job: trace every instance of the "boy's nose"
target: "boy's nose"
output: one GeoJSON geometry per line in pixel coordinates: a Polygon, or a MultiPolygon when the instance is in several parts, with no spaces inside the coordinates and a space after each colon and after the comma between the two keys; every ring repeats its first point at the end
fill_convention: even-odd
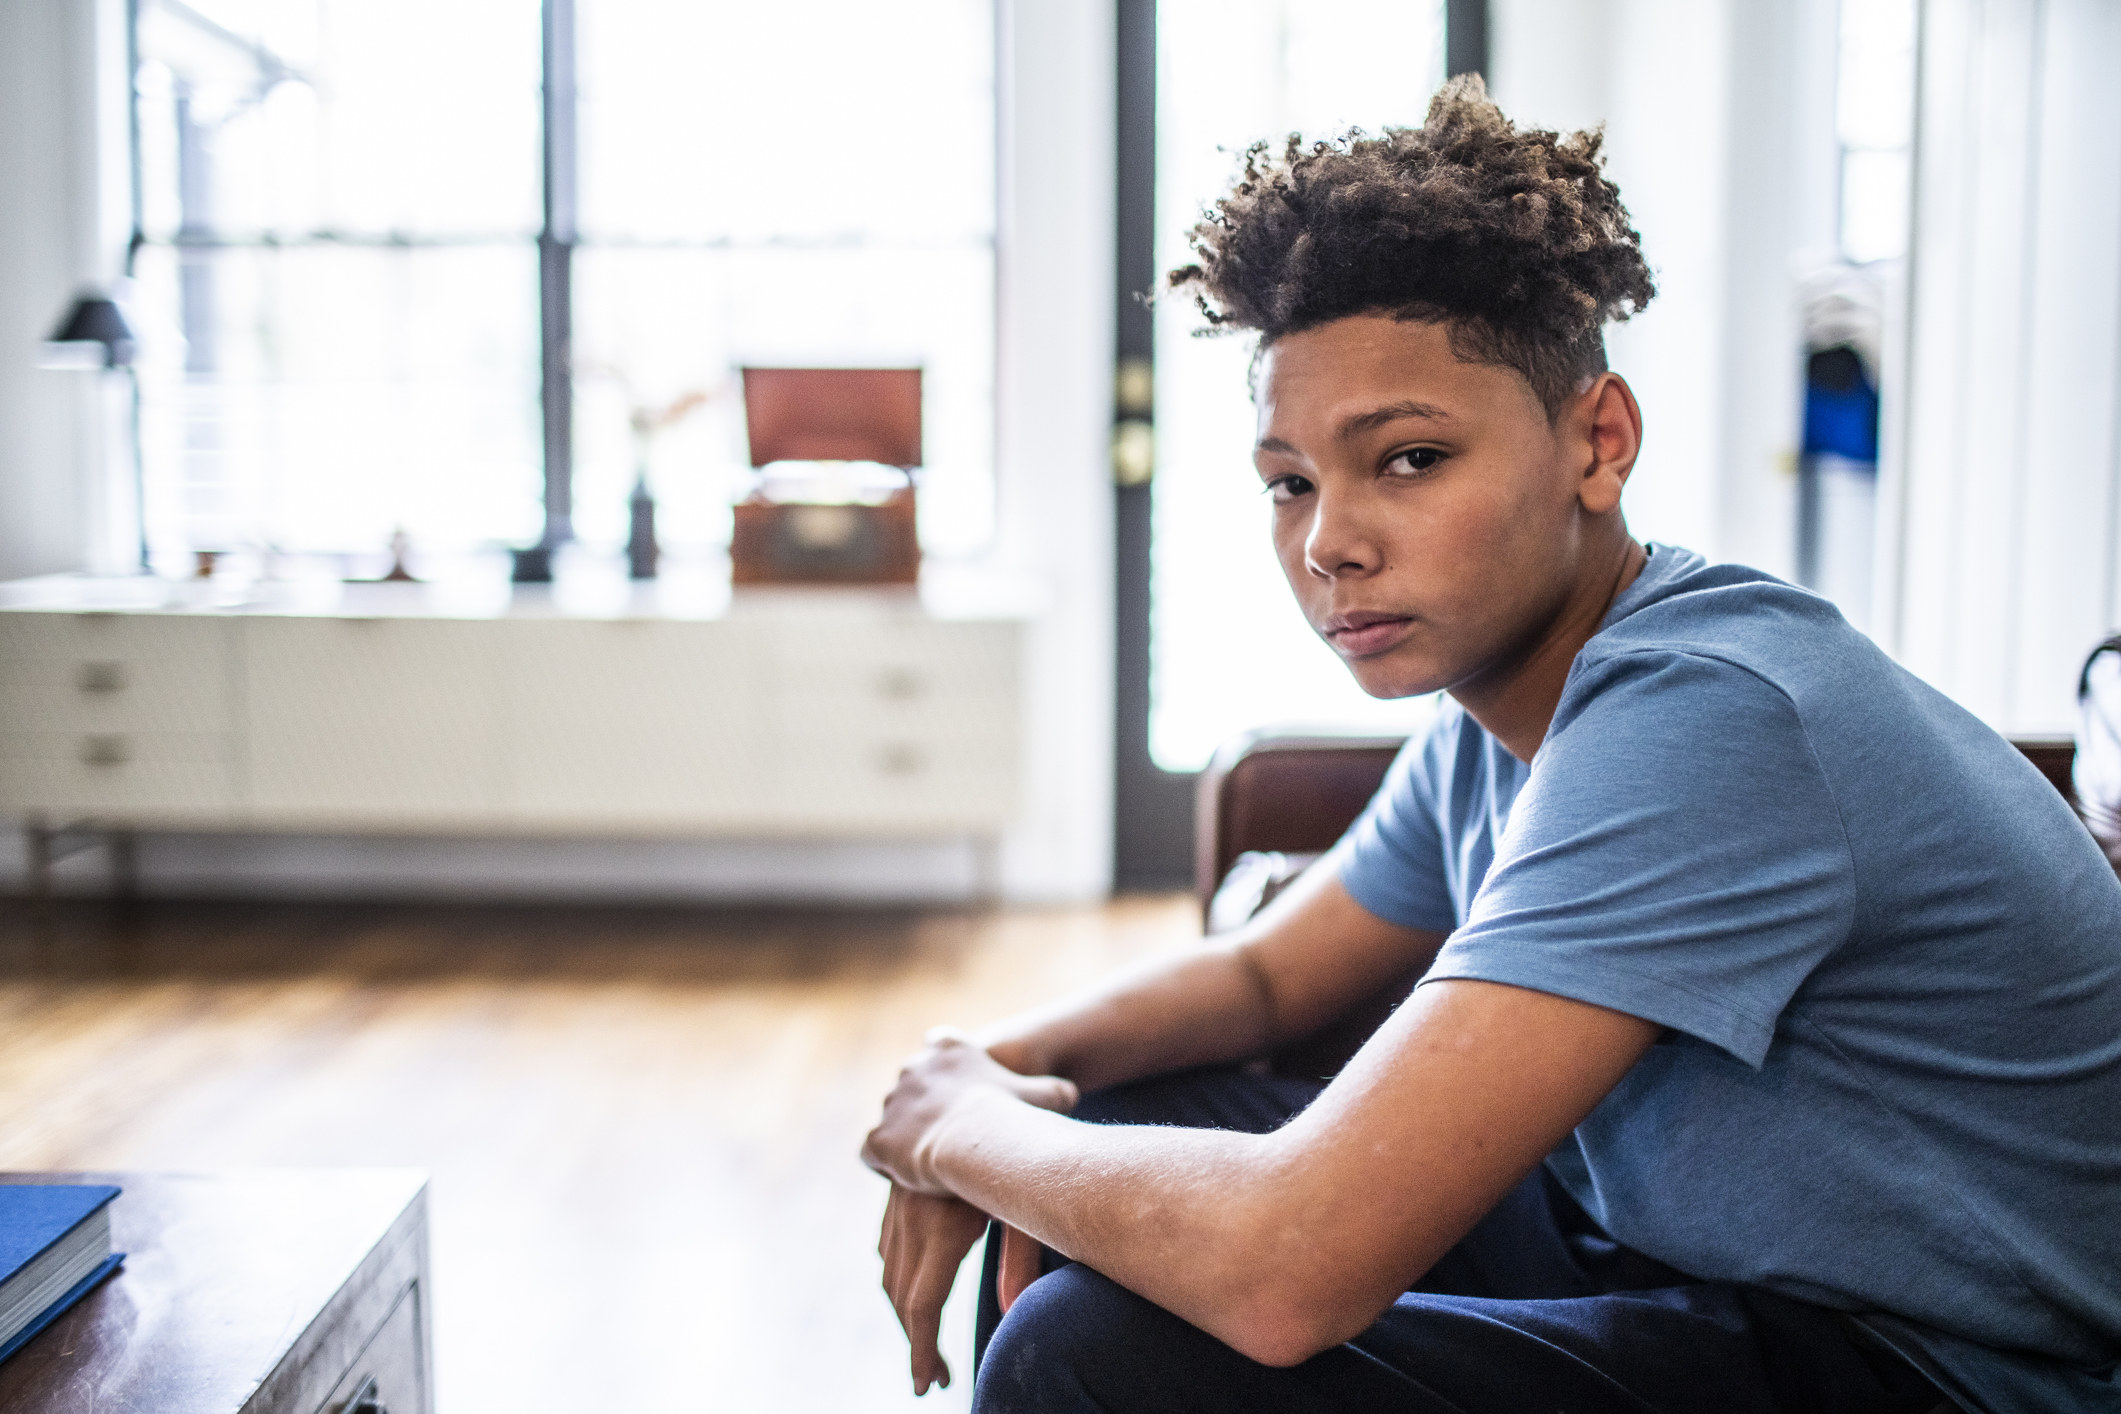
{"type": "Polygon", "coordinates": [[[1374,572],[1382,560],[1381,549],[1363,523],[1363,518],[1343,499],[1320,493],[1304,545],[1306,568],[1314,575],[1328,579],[1365,575],[1374,572]]]}

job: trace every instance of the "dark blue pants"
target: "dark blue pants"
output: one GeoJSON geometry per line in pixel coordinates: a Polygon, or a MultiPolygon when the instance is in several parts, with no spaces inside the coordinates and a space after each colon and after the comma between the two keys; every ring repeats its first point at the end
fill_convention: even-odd
{"type": "MultiPolygon", "coordinates": [[[[998,1245],[991,1232],[980,1291],[975,1414],[1255,1414],[1372,1414],[1929,1414],[1942,1400],[1925,1378],[1831,1312],[1754,1288],[1696,1280],[1608,1239],[1542,1168],[1513,1191],[1442,1260],[1359,1337],[1289,1369],[1260,1365],[1089,1268],[1048,1255],[1047,1271],[1002,1318],[993,1292],[998,1245]]],[[[1154,1123],[1268,1132],[1314,1099],[1319,1084],[1215,1068],[1153,1079],[1087,1096],[1077,1115],[1102,1123],[1154,1123]]]]}

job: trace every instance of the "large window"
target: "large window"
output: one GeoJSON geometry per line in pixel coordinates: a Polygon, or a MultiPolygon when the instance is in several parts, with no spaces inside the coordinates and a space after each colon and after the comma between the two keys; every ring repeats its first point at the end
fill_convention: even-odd
{"type": "MultiPolygon", "coordinates": [[[[1268,504],[1251,466],[1255,424],[1248,383],[1249,339],[1196,337],[1200,316],[1184,301],[1166,300],[1157,307],[1155,337],[1157,468],[1154,484],[1151,753],[1164,770],[1196,771],[1221,742],[1248,728],[1276,723],[1409,731],[1428,705],[1370,699],[1303,620],[1271,551],[1268,504]]],[[[1160,269],[1184,263],[1186,231],[1225,185],[1247,143],[1296,131],[1324,137],[1355,123],[1370,128],[1419,125],[1443,76],[1442,5],[1404,0],[1158,0],[1156,237],[1160,269]]]]}
{"type": "Polygon", "coordinates": [[[1841,0],[1835,114],[1841,165],[1839,234],[1843,257],[1858,264],[1903,257],[1908,245],[1918,19],[1916,0],[1841,0]]]}
{"type": "Polygon", "coordinates": [[[692,0],[471,0],[139,0],[142,247],[136,261],[150,539],[165,561],[191,549],[345,553],[377,550],[401,527],[419,550],[446,553],[536,541],[544,521],[546,463],[571,466],[572,530],[593,551],[624,544],[629,490],[645,462],[666,546],[708,548],[727,538],[727,508],[747,462],[732,370],[746,363],[923,365],[927,374],[923,541],[942,554],[978,549],[991,527],[994,94],[992,0],[790,0],[775,6],[692,0]],[[541,418],[541,365],[555,370],[572,419],[541,418]],[[543,100],[550,45],[562,45],[576,84],[543,100]],[[634,428],[694,393],[698,409],[646,437],[634,428]],[[572,281],[551,279],[557,243],[572,281]]]}

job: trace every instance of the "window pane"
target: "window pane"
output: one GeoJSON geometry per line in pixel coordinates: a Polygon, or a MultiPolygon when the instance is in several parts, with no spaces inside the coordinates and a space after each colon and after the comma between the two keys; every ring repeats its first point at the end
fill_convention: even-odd
{"type": "Polygon", "coordinates": [[[1906,251],[1910,214],[1910,151],[1913,133],[1917,27],[1915,0],[1842,0],[1837,68],[1836,127],[1842,149],[1840,240],[1845,258],[1858,263],[1902,257],[1906,251]]]}
{"type": "Polygon", "coordinates": [[[144,193],[149,235],[166,239],[181,227],[227,234],[398,233],[417,236],[529,234],[540,224],[540,27],[538,0],[195,0],[185,6],[142,0],[140,27],[144,193]]]}
{"type": "Polygon", "coordinates": [[[707,392],[712,400],[650,441],[651,480],[659,502],[659,531],[667,544],[726,542],[730,494],[748,465],[735,370],[745,365],[922,366],[925,370],[923,424],[926,463],[920,494],[923,544],[936,554],[969,551],[985,541],[991,521],[993,406],[992,252],[988,249],[590,249],[576,255],[577,530],[586,542],[614,546],[626,539],[626,500],[636,462],[628,415],[634,408],[664,408],[691,391],[707,392]]]}
{"type": "Polygon", "coordinates": [[[1905,148],[1912,143],[1917,22],[1915,0],[1841,0],[1836,109],[1836,127],[1841,143],[1857,148],[1905,148]]]}
{"type": "Polygon", "coordinates": [[[1898,258],[1906,253],[1910,216],[1910,155],[1907,149],[1877,151],[1850,149],[1843,152],[1841,226],[1842,251],[1849,261],[1862,262],[1898,258]]]}
{"type": "MultiPolygon", "coordinates": [[[[1271,551],[1267,506],[1251,466],[1254,414],[1247,387],[1248,341],[1194,337],[1199,315],[1182,301],[1164,301],[1156,309],[1157,470],[1154,485],[1151,751],[1166,770],[1198,770],[1219,743],[1246,729],[1278,722],[1407,731],[1431,709],[1427,702],[1381,702],[1365,695],[1300,615],[1271,551]]],[[[1246,143],[1298,129],[1320,136],[1348,126],[1418,125],[1442,76],[1440,5],[1387,0],[1160,0],[1158,28],[1185,41],[1159,44],[1157,241],[1161,269],[1185,261],[1184,232],[1223,187],[1246,143]]]]}
{"type": "Polygon", "coordinates": [[[586,237],[670,241],[799,239],[809,241],[964,242],[991,238],[994,219],[993,0],[786,0],[771,4],[659,0],[578,0],[582,230],[586,237]]]}
{"type": "Polygon", "coordinates": [[[574,290],[577,358],[576,529],[590,543],[621,543],[636,457],[627,414],[705,388],[716,401],[653,439],[649,450],[662,539],[672,545],[727,539],[727,504],[743,459],[741,412],[731,375],[742,364],[924,366],[926,465],[920,495],[922,545],[933,554],[970,553],[986,542],[992,527],[993,369],[994,97],[992,0],[799,0],[773,5],[677,0],[578,0],[581,234],[574,290]]]}
{"type": "Polygon", "coordinates": [[[150,247],[141,255],[136,304],[142,311],[143,440],[150,497],[150,530],[159,551],[272,547],[291,552],[374,549],[402,525],[421,549],[466,549],[497,540],[528,542],[538,533],[542,500],[537,391],[536,248],[525,245],[376,249],[318,246],[200,251],[150,247]],[[188,343],[175,316],[189,288],[192,308],[212,311],[188,343]]]}

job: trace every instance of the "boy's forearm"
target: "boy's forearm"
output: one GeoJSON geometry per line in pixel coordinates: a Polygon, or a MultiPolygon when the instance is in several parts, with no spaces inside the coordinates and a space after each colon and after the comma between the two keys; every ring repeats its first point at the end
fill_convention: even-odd
{"type": "Polygon", "coordinates": [[[1026,1103],[1022,1083],[960,1078],[953,1093],[913,1075],[905,1104],[939,1101],[905,1171],[916,1187],[957,1194],[1267,1364],[1292,1363],[1355,1334],[1457,1240],[1607,1095],[1661,1033],[1657,1023],[1562,996],[1455,978],[1421,988],[1307,1110],[1272,1134],[1079,1122],[1026,1103]]]}
{"type": "Polygon", "coordinates": [[[1245,928],[1181,955],[1147,963],[1094,991],[990,1026],[974,1035],[1000,1063],[1023,1074],[1061,1074],[1088,1090],[1182,1067],[1249,1058],[1316,1030],[1393,982],[1409,987],[1443,942],[1443,935],[1390,925],[1367,912],[1339,884],[1336,870],[1323,865],[1308,871],[1245,928]]]}
{"type": "Polygon", "coordinates": [[[1259,1240],[1281,1225],[1274,1215],[1283,1202],[1271,1136],[1146,1126],[1089,1126],[990,1092],[972,1098],[935,1137],[931,1158],[936,1178],[969,1201],[1235,1345],[1244,1340],[1250,1327],[1247,1292],[1275,1264],[1257,1260],[1259,1240]]]}
{"type": "Polygon", "coordinates": [[[1391,1298],[1391,1284],[1364,1267],[1390,1266],[1393,1246],[1379,1230],[1360,1243],[1362,1261],[1350,1262],[1320,1239],[1320,1222],[1345,1234],[1363,1225],[1329,1173],[1323,1173],[1281,1135],[1173,1127],[1087,1125],[990,1092],[964,1107],[932,1149],[935,1177],[968,1201],[1162,1307],[1253,1359],[1272,1365],[1293,1365],[1365,1327],[1391,1298]]]}
{"type": "Polygon", "coordinates": [[[1178,1068],[1236,1060],[1258,1052],[1271,1042],[1271,1010],[1253,971],[1239,953],[1225,946],[1211,946],[1139,967],[1090,992],[998,1022],[975,1033],[974,1039],[1002,1064],[1023,1074],[1057,1074],[1074,1081],[1086,1091],[1178,1068]]]}

